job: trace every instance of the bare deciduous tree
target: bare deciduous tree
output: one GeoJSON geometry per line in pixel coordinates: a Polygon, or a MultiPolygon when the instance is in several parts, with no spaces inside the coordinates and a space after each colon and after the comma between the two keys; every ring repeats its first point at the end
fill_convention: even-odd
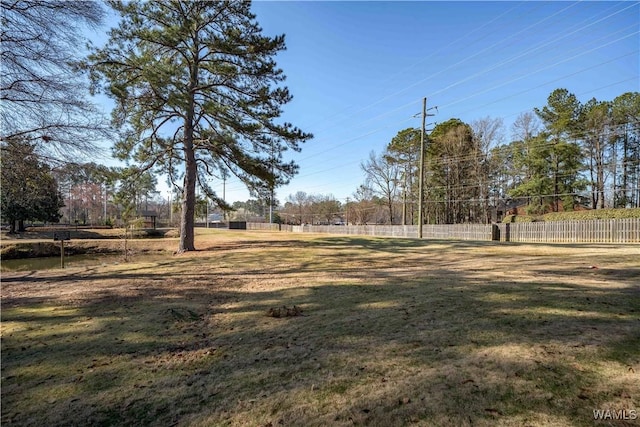
{"type": "Polygon", "coordinates": [[[481,215],[485,223],[489,223],[491,219],[489,207],[490,165],[489,158],[490,148],[497,146],[502,140],[502,135],[503,121],[499,118],[494,118],[487,117],[473,121],[470,125],[472,129],[475,142],[473,145],[475,149],[473,167],[479,190],[478,194],[480,201],[481,215]]]}
{"type": "Polygon", "coordinates": [[[398,187],[400,175],[400,168],[398,164],[390,159],[390,157],[385,154],[377,156],[375,152],[371,150],[368,161],[361,163],[361,168],[365,174],[366,187],[371,188],[373,192],[377,194],[384,199],[388,209],[388,218],[389,224],[393,224],[394,220],[394,203],[398,196],[398,187]]]}
{"type": "Polygon", "coordinates": [[[515,140],[528,141],[539,133],[540,126],[540,122],[536,115],[532,112],[524,112],[519,115],[514,122],[512,126],[512,138],[515,140]]]}
{"type": "Polygon", "coordinates": [[[73,66],[80,58],[84,41],[83,30],[96,28],[102,22],[103,10],[98,2],[90,1],[2,0],[1,5],[1,28],[0,60],[2,69],[0,83],[0,97],[3,107],[0,111],[0,140],[20,139],[35,144],[39,153],[58,158],[75,156],[90,149],[95,153],[94,140],[106,136],[107,128],[98,109],[86,98],[89,94],[88,86],[73,66]]]}
{"type": "Polygon", "coordinates": [[[310,220],[309,209],[311,202],[311,197],[305,191],[299,191],[294,194],[287,197],[285,207],[286,213],[291,216],[291,221],[299,223],[301,225],[310,220]]]}

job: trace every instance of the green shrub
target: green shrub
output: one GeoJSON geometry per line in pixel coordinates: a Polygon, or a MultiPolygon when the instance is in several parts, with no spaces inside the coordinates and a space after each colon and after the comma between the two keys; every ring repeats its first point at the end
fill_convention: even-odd
{"type": "Polygon", "coordinates": [[[537,217],[536,217],[528,215],[508,215],[503,218],[501,222],[504,223],[514,223],[531,222],[535,222],[541,220],[537,217]]]}
{"type": "Polygon", "coordinates": [[[519,223],[537,222],[537,218],[533,216],[529,215],[516,215],[515,217],[515,221],[513,222],[519,223]]]}
{"type": "Polygon", "coordinates": [[[640,208],[618,208],[616,209],[610,208],[608,209],[599,209],[579,211],[561,212],[553,212],[545,214],[541,216],[519,215],[508,215],[503,218],[501,222],[506,223],[533,222],[544,221],[548,222],[559,221],[577,221],[603,219],[615,219],[640,218],[640,208]]]}
{"type": "Polygon", "coordinates": [[[612,209],[598,209],[581,211],[563,212],[554,212],[543,215],[544,221],[573,221],[584,220],[609,219],[640,218],[640,208],[620,208],[616,209],[610,208],[612,209]]]}
{"type": "Polygon", "coordinates": [[[502,218],[501,222],[504,223],[511,223],[515,222],[516,215],[506,215],[502,218]]]}

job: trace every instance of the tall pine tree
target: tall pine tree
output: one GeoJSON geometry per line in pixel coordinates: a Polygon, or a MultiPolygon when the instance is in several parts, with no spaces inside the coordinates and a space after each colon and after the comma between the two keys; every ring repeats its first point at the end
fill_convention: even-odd
{"type": "Polygon", "coordinates": [[[640,207],[640,92],[627,92],[615,98],[612,102],[612,112],[613,122],[616,130],[616,134],[612,142],[614,154],[614,167],[612,171],[614,179],[614,207],[640,207]]]}
{"type": "Polygon", "coordinates": [[[207,195],[220,204],[224,204],[206,183],[206,176],[230,172],[243,181],[253,193],[265,194],[286,183],[297,171],[297,165],[283,160],[282,153],[288,149],[299,150],[299,144],[313,137],[290,124],[278,122],[283,106],[292,99],[288,89],[279,85],[285,77],[272,58],[285,47],[284,35],[273,37],[264,36],[250,9],[250,2],[208,1],[109,1],[110,6],[121,14],[119,27],[111,30],[105,47],[94,52],[88,59],[95,90],[101,87],[117,102],[112,119],[123,134],[115,149],[116,154],[123,159],[136,160],[141,170],[157,169],[168,173],[173,183],[182,189],[182,208],[179,252],[195,250],[194,231],[195,190],[198,183],[207,195]],[[182,174],[184,179],[181,185],[176,182],[182,174]]]}
{"type": "Polygon", "coordinates": [[[474,166],[475,155],[478,151],[476,146],[478,142],[473,136],[473,132],[470,126],[456,118],[437,124],[430,136],[426,152],[426,202],[436,207],[435,211],[428,209],[425,215],[430,222],[451,224],[475,222],[479,219],[474,216],[474,205],[478,207],[479,193],[479,188],[474,166]]]}
{"type": "Polygon", "coordinates": [[[415,201],[418,191],[417,184],[419,181],[418,176],[421,129],[413,128],[408,128],[398,132],[387,146],[386,151],[387,160],[396,164],[400,171],[402,183],[403,203],[402,224],[406,226],[408,218],[410,224],[414,224],[414,208],[416,205],[415,201]]]}
{"type": "Polygon", "coordinates": [[[550,164],[550,175],[553,182],[553,198],[552,211],[559,211],[559,201],[562,200],[564,210],[573,210],[579,192],[586,187],[586,182],[581,178],[580,174],[583,168],[581,150],[576,137],[579,133],[579,122],[581,106],[575,95],[564,89],[556,89],[549,96],[547,105],[540,109],[536,108],[535,112],[542,121],[547,131],[540,135],[546,137],[549,147],[548,160],[550,164]]]}

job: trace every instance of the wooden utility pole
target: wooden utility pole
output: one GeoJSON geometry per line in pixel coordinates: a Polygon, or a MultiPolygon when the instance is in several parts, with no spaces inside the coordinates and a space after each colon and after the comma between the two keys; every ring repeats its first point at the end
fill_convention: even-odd
{"type": "MultiPolygon", "coordinates": [[[[424,205],[424,195],[425,161],[425,150],[426,140],[425,142],[426,134],[426,117],[435,115],[433,114],[427,114],[427,99],[425,96],[423,99],[422,121],[421,132],[420,153],[419,178],[419,192],[418,199],[419,197],[418,205],[419,203],[418,212],[418,237],[423,239],[424,205]]],[[[437,106],[430,109],[437,109],[437,106]]]]}
{"type": "Polygon", "coordinates": [[[418,222],[418,236],[421,240],[423,237],[423,203],[424,195],[423,197],[424,179],[424,167],[425,145],[425,136],[426,114],[427,109],[426,106],[427,102],[427,98],[425,96],[423,99],[422,121],[421,132],[420,153],[419,178],[419,193],[418,222]]]}

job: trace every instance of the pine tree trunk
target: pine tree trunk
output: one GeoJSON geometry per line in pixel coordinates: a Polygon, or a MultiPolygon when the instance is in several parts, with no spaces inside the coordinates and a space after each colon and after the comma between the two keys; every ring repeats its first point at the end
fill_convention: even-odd
{"type": "Polygon", "coordinates": [[[195,201],[196,165],[195,154],[193,148],[193,138],[192,131],[190,138],[186,138],[186,128],[185,131],[185,173],[182,205],[180,235],[180,241],[178,253],[182,253],[188,251],[195,251],[194,227],[195,201]]]}
{"type": "Polygon", "coordinates": [[[180,235],[180,241],[178,253],[182,253],[188,251],[195,251],[195,240],[194,236],[195,216],[195,209],[196,199],[195,194],[197,171],[197,166],[194,148],[194,114],[195,108],[194,89],[197,85],[197,65],[194,64],[191,71],[190,90],[186,117],[184,127],[184,138],[185,172],[182,203],[180,235]]]}

